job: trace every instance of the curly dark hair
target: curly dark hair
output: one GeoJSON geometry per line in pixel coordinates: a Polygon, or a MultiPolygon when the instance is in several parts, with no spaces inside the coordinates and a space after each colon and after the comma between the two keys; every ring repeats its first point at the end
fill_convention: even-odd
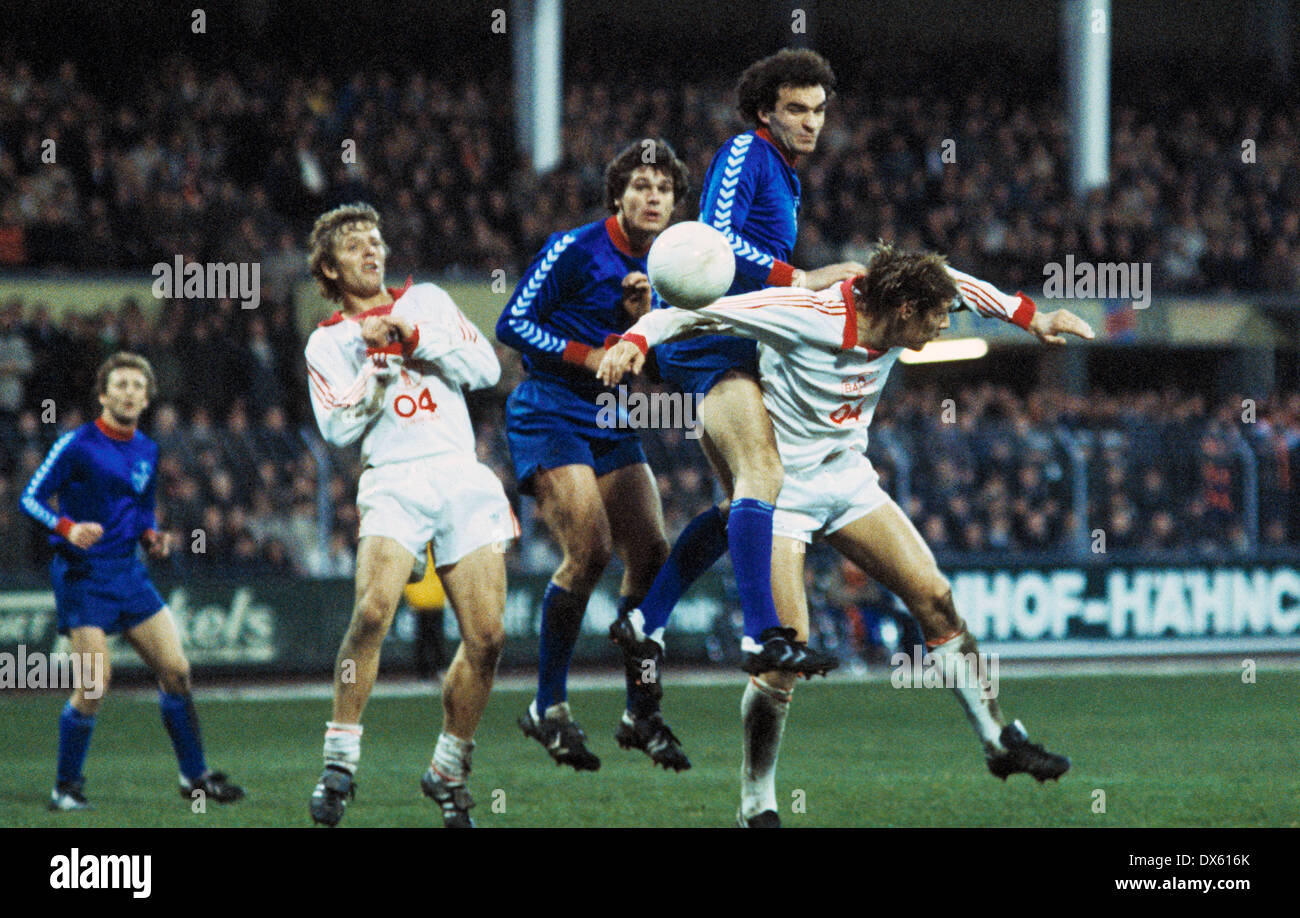
{"type": "Polygon", "coordinates": [[[826,92],[828,101],[834,94],[836,79],[829,62],[821,55],[809,49],[784,49],[752,64],[743,73],[737,85],[737,110],[747,122],[761,125],[758,116],[759,111],[770,112],[776,107],[780,86],[802,87],[821,85],[826,92]]]}
{"type": "Polygon", "coordinates": [[[633,172],[643,166],[650,166],[673,180],[674,206],[679,205],[685,198],[690,188],[688,167],[677,155],[669,143],[662,139],[645,138],[629,144],[608,163],[605,172],[605,206],[612,213],[617,212],[617,203],[626,189],[633,172]]]}
{"type": "Polygon", "coordinates": [[[923,252],[902,252],[883,242],[878,242],[868,260],[866,274],[855,279],[853,289],[859,310],[870,316],[893,315],[907,302],[912,302],[920,313],[950,308],[958,293],[956,284],[947,270],[945,256],[923,252]]]}

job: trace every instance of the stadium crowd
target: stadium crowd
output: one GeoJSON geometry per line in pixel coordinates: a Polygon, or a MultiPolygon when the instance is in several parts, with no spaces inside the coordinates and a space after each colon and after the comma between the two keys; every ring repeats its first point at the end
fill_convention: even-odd
{"type": "MultiPolygon", "coordinates": [[[[0,531],[0,569],[31,568],[49,557],[43,534],[18,509],[19,494],[58,435],[93,417],[93,374],[104,355],[123,347],[145,354],[155,365],[161,395],[145,419],[145,429],[161,446],[158,495],[160,519],[188,549],[181,564],[316,576],[350,575],[356,534],[357,452],[324,446],[307,409],[300,339],[289,308],[273,301],[246,312],[230,301],[172,303],[153,324],[132,300],[91,313],[64,313],[56,323],[46,308],[14,300],[0,305],[0,531]],[[211,366],[213,372],[187,373],[186,367],[211,366]]],[[[1210,406],[1202,396],[1156,389],[1071,396],[1051,389],[1020,396],[1006,386],[987,384],[962,390],[947,411],[948,391],[893,382],[873,422],[871,455],[884,481],[941,557],[1078,549],[1075,452],[1086,471],[1086,530],[1088,546],[1100,528],[1107,548],[1225,558],[1248,549],[1245,448],[1257,473],[1260,545],[1266,547],[1300,543],[1300,494],[1292,469],[1300,467],[1300,394],[1258,403],[1248,422],[1238,396],[1210,406]]],[[[495,388],[471,395],[481,459],[500,476],[520,514],[526,536],[510,557],[516,571],[549,572],[557,562],[556,550],[514,481],[504,433],[504,401],[523,376],[516,353],[498,346],[503,375],[495,388]]],[[[702,452],[680,429],[645,431],[641,438],[660,487],[670,538],[717,495],[702,452]]]]}
{"type": "MultiPolygon", "coordinates": [[[[341,81],[324,76],[273,79],[265,70],[201,72],[185,58],[170,58],[127,100],[90,87],[71,61],[42,76],[20,60],[0,65],[0,264],[138,270],[183,252],[204,261],[261,261],[275,295],[301,263],[300,228],[337,203],[366,198],[380,209],[395,262],[418,272],[484,275],[500,267],[516,275],[550,232],[600,216],[603,166],[631,137],[662,135],[674,143],[698,183],[712,154],[738,127],[729,83],[658,75],[649,89],[578,68],[565,85],[562,166],[538,179],[512,142],[511,92],[468,77],[451,84],[418,73],[400,77],[380,68],[341,81]]],[[[858,258],[876,237],[945,252],[955,264],[1010,289],[1041,285],[1044,265],[1072,253],[1078,261],[1150,262],[1156,288],[1166,292],[1300,291],[1300,104],[1281,97],[1268,107],[1164,88],[1137,102],[1117,100],[1112,113],[1112,184],[1077,203],[1068,192],[1068,128],[1053,81],[1046,76],[1018,82],[1015,96],[986,76],[966,81],[958,93],[919,85],[863,93],[845,86],[831,107],[824,141],[802,174],[804,208],[796,263],[813,265],[858,258]]]]}

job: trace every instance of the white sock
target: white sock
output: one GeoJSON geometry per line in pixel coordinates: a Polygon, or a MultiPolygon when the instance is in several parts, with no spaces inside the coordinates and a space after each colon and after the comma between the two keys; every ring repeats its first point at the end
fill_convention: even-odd
{"type": "Polygon", "coordinates": [[[946,675],[951,667],[955,673],[953,689],[972,726],[986,746],[1001,750],[1000,735],[1003,727],[992,714],[992,700],[988,697],[981,683],[973,655],[962,654],[961,647],[968,634],[964,627],[960,632],[946,641],[929,649],[930,653],[941,660],[946,675]]]}
{"type": "Polygon", "coordinates": [[[778,811],[775,788],[775,771],[785,722],[792,694],[772,687],[752,676],[747,684],[741,703],[742,727],[744,742],[744,757],[741,776],[741,812],[746,819],[766,810],[778,811]]]}
{"type": "Polygon", "coordinates": [[[334,766],[353,774],[359,765],[361,736],[363,732],[363,725],[331,722],[327,722],[324,745],[324,761],[327,766],[334,766]]]}
{"type": "Polygon", "coordinates": [[[452,783],[463,783],[470,770],[472,753],[476,743],[472,740],[462,740],[443,731],[438,737],[431,763],[434,770],[452,783]]]}

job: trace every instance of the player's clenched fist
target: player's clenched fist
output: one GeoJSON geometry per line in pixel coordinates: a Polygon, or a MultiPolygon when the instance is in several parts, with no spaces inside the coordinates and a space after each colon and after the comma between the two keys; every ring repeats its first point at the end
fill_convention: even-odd
{"type": "Polygon", "coordinates": [[[67,538],[73,545],[83,550],[91,547],[102,538],[104,530],[101,524],[93,522],[74,524],[69,531],[67,538]]]}
{"type": "Polygon", "coordinates": [[[620,341],[607,350],[597,372],[598,378],[606,385],[611,386],[619,383],[628,372],[639,373],[644,366],[645,356],[637,345],[628,341],[620,341]]]}
{"type": "Polygon", "coordinates": [[[649,311],[651,306],[651,287],[647,274],[640,272],[633,272],[626,275],[622,281],[622,306],[624,311],[634,323],[649,311]]]}
{"type": "Polygon", "coordinates": [[[415,331],[412,325],[406,318],[390,316],[369,316],[362,320],[361,329],[362,338],[369,347],[376,348],[382,348],[393,342],[404,342],[415,331]]]}
{"type": "Polygon", "coordinates": [[[1037,312],[1029,323],[1029,331],[1046,344],[1061,345],[1067,343],[1062,334],[1072,334],[1085,339],[1093,339],[1095,334],[1087,322],[1065,309],[1060,309],[1050,313],[1037,312]]]}

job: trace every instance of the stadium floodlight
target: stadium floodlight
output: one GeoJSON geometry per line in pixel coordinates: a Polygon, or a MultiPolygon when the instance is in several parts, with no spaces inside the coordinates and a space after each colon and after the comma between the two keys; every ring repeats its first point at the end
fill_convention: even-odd
{"type": "Polygon", "coordinates": [[[919,351],[905,350],[899,358],[900,362],[907,364],[921,364],[976,359],[984,357],[988,351],[988,343],[982,338],[958,338],[957,339],[937,340],[928,343],[919,351]]]}

